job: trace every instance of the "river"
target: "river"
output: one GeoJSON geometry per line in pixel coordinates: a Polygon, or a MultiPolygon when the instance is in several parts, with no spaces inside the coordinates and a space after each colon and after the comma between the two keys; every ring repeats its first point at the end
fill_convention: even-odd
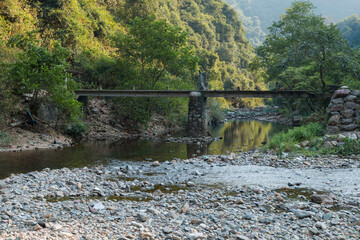
{"type": "MultiPolygon", "coordinates": [[[[70,168],[103,165],[115,165],[120,161],[142,161],[147,160],[163,162],[161,161],[171,160],[175,158],[186,159],[194,156],[220,154],[227,154],[234,152],[246,151],[250,149],[258,148],[272,136],[287,127],[273,123],[257,121],[239,121],[233,120],[209,130],[211,136],[223,138],[207,145],[179,143],[167,143],[166,141],[152,140],[130,140],[108,143],[104,142],[86,143],[74,147],[61,150],[43,150],[13,153],[4,153],[0,154],[0,178],[4,178],[13,173],[24,173],[32,171],[39,171],[45,168],[56,169],[65,167],[70,168]]],[[[183,133],[178,133],[177,136],[185,135],[183,133]]]]}

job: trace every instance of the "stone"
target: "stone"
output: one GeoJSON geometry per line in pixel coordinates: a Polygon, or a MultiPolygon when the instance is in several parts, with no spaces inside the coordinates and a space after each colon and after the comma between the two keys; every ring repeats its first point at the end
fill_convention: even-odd
{"type": "Polygon", "coordinates": [[[341,125],[340,128],[341,130],[348,131],[352,131],[356,129],[357,127],[358,129],[358,125],[353,123],[354,124],[345,125],[341,125]]]}
{"type": "Polygon", "coordinates": [[[96,211],[105,209],[105,207],[101,202],[97,202],[93,204],[92,207],[95,211],[96,209],[96,211]]]}
{"type": "Polygon", "coordinates": [[[169,234],[172,233],[172,229],[168,228],[170,227],[165,227],[163,230],[163,231],[165,234],[169,234]]]}
{"type": "Polygon", "coordinates": [[[206,236],[202,233],[201,233],[195,232],[197,233],[193,233],[187,234],[187,238],[190,240],[197,240],[206,239],[206,236]]]}
{"type": "Polygon", "coordinates": [[[137,215],[137,220],[141,222],[146,222],[149,217],[145,212],[139,212],[137,215]]]}
{"type": "Polygon", "coordinates": [[[344,100],[346,102],[352,101],[351,102],[356,100],[357,98],[357,96],[351,95],[347,96],[344,100]]]}
{"type": "Polygon", "coordinates": [[[311,201],[315,203],[322,204],[334,204],[334,200],[330,196],[323,194],[315,194],[311,196],[311,201]]]}
{"type": "Polygon", "coordinates": [[[148,232],[143,232],[142,234],[141,232],[140,238],[145,240],[146,239],[154,239],[154,235],[152,233],[148,232]]]}
{"type": "Polygon", "coordinates": [[[327,126],[327,131],[330,133],[338,133],[340,130],[341,129],[337,126],[327,126]]]}
{"type": "Polygon", "coordinates": [[[322,222],[316,222],[315,225],[315,227],[322,230],[326,230],[327,228],[326,224],[322,222]]]}
{"type": "Polygon", "coordinates": [[[346,118],[348,119],[343,119],[341,120],[341,124],[346,125],[353,123],[353,119],[351,118],[346,118]]]}
{"type": "Polygon", "coordinates": [[[328,125],[332,126],[336,126],[340,123],[340,119],[341,119],[340,115],[336,114],[336,115],[331,116],[328,122],[328,125]]]}
{"type": "Polygon", "coordinates": [[[236,235],[236,240],[249,240],[249,238],[243,235],[236,235]]]}
{"type": "Polygon", "coordinates": [[[345,118],[350,118],[354,116],[354,111],[351,109],[348,109],[340,111],[340,114],[345,118]]]}
{"type": "Polygon", "coordinates": [[[305,141],[301,143],[301,146],[304,147],[308,146],[310,143],[309,141],[305,141]]]}
{"type": "Polygon", "coordinates": [[[188,187],[194,187],[195,185],[195,183],[190,181],[188,181],[187,184],[188,187]]]}
{"type": "Polygon", "coordinates": [[[325,143],[324,141],[323,147],[329,149],[333,148],[334,147],[330,141],[326,141],[325,143]]]}
{"type": "Polygon", "coordinates": [[[359,110],[359,104],[352,102],[346,102],[345,104],[346,108],[354,110],[359,110]]]}
{"type": "Polygon", "coordinates": [[[349,96],[351,93],[352,92],[348,89],[338,89],[340,90],[336,90],[333,95],[332,99],[341,98],[343,98],[349,96]]]}
{"type": "Polygon", "coordinates": [[[152,163],[151,166],[154,167],[160,166],[160,165],[159,161],[156,161],[152,163]]]}
{"type": "Polygon", "coordinates": [[[343,142],[345,140],[346,136],[342,134],[338,134],[337,140],[341,142],[343,142]]]}
{"type": "Polygon", "coordinates": [[[338,112],[343,110],[344,109],[344,105],[342,104],[336,104],[338,105],[333,105],[330,110],[330,112],[338,112]]]}
{"type": "Polygon", "coordinates": [[[38,224],[37,223],[34,227],[34,231],[37,231],[42,229],[42,227],[38,224]]]}
{"type": "Polygon", "coordinates": [[[182,207],[180,211],[180,213],[185,213],[189,212],[190,208],[190,207],[188,203],[185,203],[182,207]]]}
{"type": "Polygon", "coordinates": [[[360,96],[360,90],[353,90],[351,94],[358,97],[360,96]]]}
{"type": "Polygon", "coordinates": [[[344,102],[345,101],[341,98],[339,98],[331,100],[331,103],[334,105],[343,104],[344,102]]]}
{"type": "Polygon", "coordinates": [[[294,210],[293,212],[295,216],[299,218],[300,219],[302,219],[310,217],[314,214],[313,213],[309,211],[301,210],[294,210]]]}
{"type": "Polygon", "coordinates": [[[356,133],[352,133],[347,136],[350,140],[357,140],[358,138],[357,134],[356,133]]]}

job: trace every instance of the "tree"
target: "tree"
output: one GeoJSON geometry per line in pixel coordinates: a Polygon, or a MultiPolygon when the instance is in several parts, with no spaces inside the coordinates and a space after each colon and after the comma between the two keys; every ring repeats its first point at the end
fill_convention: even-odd
{"type": "Polygon", "coordinates": [[[306,90],[311,90],[325,94],[329,84],[340,84],[346,80],[359,81],[359,62],[355,51],[350,48],[334,24],[327,25],[324,18],[314,13],[314,7],[309,1],[295,1],[290,8],[288,8],[279,21],[273,23],[269,30],[270,32],[262,46],[258,47],[256,50],[258,57],[262,62],[267,74],[267,82],[271,83],[278,82],[286,89],[295,90],[301,89],[306,90]]]}
{"type": "Polygon", "coordinates": [[[31,97],[31,110],[36,111],[41,100],[47,99],[54,103],[65,116],[66,120],[76,121],[81,114],[81,104],[75,98],[74,90],[79,86],[66,71],[67,65],[66,60],[69,56],[69,52],[56,41],[52,50],[40,45],[34,39],[33,35],[29,34],[27,36],[21,35],[17,35],[11,38],[8,43],[9,45],[20,49],[18,60],[8,66],[8,79],[13,83],[13,90],[17,95],[26,94],[31,97]]]}
{"type": "Polygon", "coordinates": [[[144,19],[135,18],[129,26],[129,34],[119,34],[115,40],[119,55],[127,62],[129,67],[137,69],[138,75],[130,82],[138,88],[145,89],[155,88],[157,83],[167,74],[170,75],[180,76],[189,71],[193,72],[196,70],[198,59],[192,49],[188,44],[187,39],[187,33],[180,28],[170,24],[165,20],[156,20],[155,17],[148,17],[144,19]]]}
{"type": "Polygon", "coordinates": [[[350,42],[351,46],[359,50],[360,46],[360,17],[357,15],[352,15],[344,19],[337,24],[343,36],[350,42]]]}

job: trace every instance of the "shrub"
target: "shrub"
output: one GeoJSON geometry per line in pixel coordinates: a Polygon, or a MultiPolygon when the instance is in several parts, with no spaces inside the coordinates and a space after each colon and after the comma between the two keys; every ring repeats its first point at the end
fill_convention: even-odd
{"type": "Polygon", "coordinates": [[[318,137],[323,135],[324,131],[324,127],[318,123],[311,123],[305,126],[297,127],[291,129],[286,132],[281,132],[274,136],[265,147],[265,149],[276,149],[281,152],[286,151],[294,150],[294,145],[298,143],[302,142],[306,140],[310,141],[310,145],[316,148],[317,147],[321,146],[322,140],[318,137]]]}
{"type": "Polygon", "coordinates": [[[7,133],[3,132],[0,131],[0,146],[8,145],[9,144],[11,139],[10,138],[7,133]]]}
{"type": "Polygon", "coordinates": [[[335,153],[343,155],[360,154],[360,141],[358,140],[352,140],[348,138],[346,138],[344,142],[344,145],[338,147],[334,149],[335,153]]]}
{"type": "Polygon", "coordinates": [[[80,122],[75,122],[77,123],[72,124],[66,131],[67,134],[71,136],[76,138],[80,137],[87,132],[87,127],[84,123],[80,122]]]}

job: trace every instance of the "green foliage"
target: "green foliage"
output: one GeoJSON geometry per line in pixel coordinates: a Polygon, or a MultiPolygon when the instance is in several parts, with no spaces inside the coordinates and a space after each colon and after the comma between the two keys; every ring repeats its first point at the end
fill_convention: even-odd
{"type": "Polygon", "coordinates": [[[77,138],[82,136],[86,133],[88,129],[86,125],[82,122],[79,122],[79,121],[72,124],[71,125],[71,126],[66,129],[66,133],[71,136],[77,138]]]}
{"type": "Polygon", "coordinates": [[[347,155],[356,154],[360,154],[360,140],[352,140],[348,138],[346,138],[343,145],[337,147],[332,151],[335,152],[336,154],[347,155]]]}
{"type": "Polygon", "coordinates": [[[11,140],[7,133],[3,132],[0,131],[0,146],[5,146],[9,144],[11,140]]]}
{"type": "Polygon", "coordinates": [[[347,39],[353,48],[358,49],[360,48],[360,19],[358,15],[352,15],[337,23],[337,26],[340,30],[344,38],[347,39]]]}
{"type": "MultiPolygon", "coordinates": [[[[269,33],[268,28],[272,25],[273,21],[276,21],[285,10],[292,4],[293,0],[224,0],[239,12],[240,19],[243,23],[246,30],[246,35],[250,42],[255,46],[259,46],[265,39],[267,34],[269,33]]],[[[314,4],[317,9],[315,9],[316,14],[321,14],[327,18],[327,22],[337,22],[352,13],[356,13],[360,7],[360,1],[356,0],[311,0],[310,2],[314,4]]]]}
{"type": "Polygon", "coordinates": [[[262,46],[258,47],[256,51],[260,60],[264,64],[261,66],[266,69],[267,77],[266,81],[274,86],[277,81],[282,89],[295,90],[309,90],[318,93],[326,94],[328,85],[334,84],[341,85],[343,80],[356,81],[360,81],[359,70],[359,60],[356,52],[351,49],[341,35],[339,30],[332,24],[327,25],[324,18],[315,14],[313,5],[306,1],[295,1],[282,17],[269,28],[270,32],[262,46]]]}
{"type": "Polygon", "coordinates": [[[218,100],[214,99],[209,99],[208,102],[209,120],[209,121],[211,124],[216,126],[217,125],[222,121],[225,119],[225,115],[224,108],[223,110],[221,104],[218,100]]]}
{"type": "Polygon", "coordinates": [[[182,75],[188,77],[196,70],[198,59],[192,49],[188,46],[187,35],[181,28],[174,26],[165,20],[156,20],[155,17],[149,17],[145,19],[136,18],[132,20],[129,26],[129,33],[118,35],[115,41],[120,57],[127,61],[129,67],[134,68],[138,75],[134,75],[132,79],[128,79],[136,88],[145,89],[154,89],[159,81],[167,74],[176,75],[182,75]]]}
{"type": "Polygon", "coordinates": [[[272,137],[270,141],[264,148],[267,149],[275,149],[280,152],[289,151],[293,150],[294,152],[296,149],[294,146],[295,144],[299,144],[304,141],[310,141],[310,146],[319,148],[322,143],[322,138],[318,138],[324,134],[324,128],[321,124],[317,123],[311,123],[305,126],[297,127],[291,129],[286,132],[282,132],[272,137]]]}
{"type": "Polygon", "coordinates": [[[31,109],[36,111],[39,103],[39,99],[44,97],[50,99],[61,111],[65,116],[67,120],[74,121],[81,115],[81,104],[75,100],[74,90],[79,86],[66,71],[67,65],[66,60],[69,56],[68,51],[56,42],[53,49],[51,51],[45,47],[39,45],[33,40],[31,35],[27,36],[17,35],[9,40],[8,44],[21,49],[17,61],[9,65],[8,77],[14,86],[14,91],[18,94],[27,94],[31,99],[31,109]]]}

